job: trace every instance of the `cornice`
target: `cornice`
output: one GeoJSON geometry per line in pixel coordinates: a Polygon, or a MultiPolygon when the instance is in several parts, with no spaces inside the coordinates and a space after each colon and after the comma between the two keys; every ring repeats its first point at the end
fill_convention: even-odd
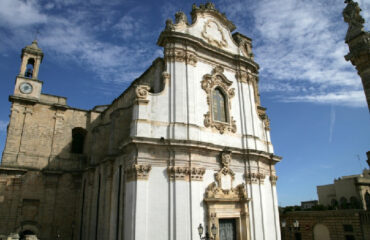
{"type": "Polygon", "coordinates": [[[169,177],[170,180],[175,180],[194,181],[201,181],[203,180],[203,176],[205,172],[205,168],[188,167],[184,166],[171,166],[167,168],[167,173],[169,177]]]}
{"type": "Polygon", "coordinates": [[[9,101],[13,103],[14,102],[18,102],[27,104],[31,105],[40,104],[53,107],[56,109],[63,110],[73,110],[85,112],[91,112],[100,113],[102,112],[92,110],[88,110],[71,107],[70,106],[56,103],[51,103],[38,100],[40,99],[34,98],[27,98],[13,95],[9,95],[9,101]]]}
{"type": "MultiPolygon", "coordinates": [[[[225,147],[224,145],[217,145],[212,143],[189,140],[165,139],[161,141],[160,139],[156,138],[135,137],[131,137],[131,140],[126,142],[123,146],[122,144],[120,148],[121,149],[130,144],[134,144],[159,145],[170,147],[194,148],[200,150],[215,151],[220,152],[224,151],[225,147]]],[[[260,159],[264,159],[270,161],[274,164],[281,161],[282,157],[263,151],[252,149],[245,149],[233,147],[228,147],[228,150],[235,154],[253,156],[260,159]]]]}

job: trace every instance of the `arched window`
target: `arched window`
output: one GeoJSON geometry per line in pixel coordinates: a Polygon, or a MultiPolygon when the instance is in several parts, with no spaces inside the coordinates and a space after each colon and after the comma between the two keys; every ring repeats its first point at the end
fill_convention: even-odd
{"type": "Polygon", "coordinates": [[[83,152],[85,138],[86,134],[86,130],[82,128],[75,128],[73,129],[72,130],[72,141],[71,152],[73,153],[82,154],[83,152]]]}
{"type": "Polygon", "coordinates": [[[219,88],[215,88],[213,91],[212,98],[212,103],[213,119],[216,121],[223,122],[227,122],[226,99],[224,95],[220,89],[219,88]]]}
{"type": "Polygon", "coordinates": [[[22,231],[19,235],[20,239],[22,240],[31,239],[35,239],[31,237],[37,237],[35,233],[33,231],[29,230],[26,230],[22,231]]]}
{"type": "Polygon", "coordinates": [[[351,209],[359,209],[361,208],[360,203],[356,197],[352,196],[351,198],[350,196],[350,205],[351,209]]]}
{"type": "Polygon", "coordinates": [[[331,202],[331,206],[335,208],[338,207],[338,201],[336,199],[332,199],[331,202]]]}
{"type": "Polygon", "coordinates": [[[370,193],[367,191],[365,194],[365,200],[366,206],[366,210],[370,210],[370,193]]]}
{"type": "Polygon", "coordinates": [[[347,199],[345,197],[341,197],[340,200],[340,208],[342,209],[346,209],[347,207],[347,199]]]}
{"type": "Polygon", "coordinates": [[[33,76],[34,66],[35,60],[33,58],[29,58],[31,59],[28,59],[27,65],[25,73],[25,77],[32,78],[33,76]]]}

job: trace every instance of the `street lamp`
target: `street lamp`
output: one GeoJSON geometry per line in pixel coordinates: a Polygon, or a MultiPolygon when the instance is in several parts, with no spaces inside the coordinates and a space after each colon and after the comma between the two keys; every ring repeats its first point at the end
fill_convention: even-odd
{"type": "Polygon", "coordinates": [[[299,228],[299,222],[300,221],[296,220],[293,222],[293,226],[295,230],[298,230],[299,228]]]}
{"type": "Polygon", "coordinates": [[[215,238],[217,234],[217,226],[216,228],[215,224],[212,224],[211,230],[212,236],[209,236],[208,229],[206,225],[206,232],[204,237],[202,237],[203,233],[203,228],[202,224],[199,224],[198,228],[198,232],[201,240],[215,240],[215,238]]]}
{"type": "Polygon", "coordinates": [[[281,225],[284,229],[286,226],[286,221],[284,220],[282,220],[281,225]]]}
{"type": "MultiPolygon", "coordinates": [[[[288,228],[290,240],[291,239],[293,238],[292,234],[299,231],[299,222],[298,220],[294,220],[292,224],[288,228]]],[[[283,228],[284,234],[282,234],[282,237],[284,240],[285,236],[285,230],[287,226],[287,223],[285,219],[281,221],[281,227],[283,228]]]]}
{"type": "Polygon", "coordinates": [[[282,239],[285,239],[285,231],[286,223],[285,219],[281,221],[281,227],[283,228],[282,239]]]}

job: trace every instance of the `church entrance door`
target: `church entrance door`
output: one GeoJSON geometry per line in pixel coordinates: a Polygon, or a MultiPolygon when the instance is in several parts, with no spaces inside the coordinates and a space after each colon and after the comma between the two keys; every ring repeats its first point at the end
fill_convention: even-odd
{"type": "Polygon", "coordinates": [[[219,240],[236,240],[236,220],[235,218],[232,218],[228,219],[219,219],[219,240]]]}

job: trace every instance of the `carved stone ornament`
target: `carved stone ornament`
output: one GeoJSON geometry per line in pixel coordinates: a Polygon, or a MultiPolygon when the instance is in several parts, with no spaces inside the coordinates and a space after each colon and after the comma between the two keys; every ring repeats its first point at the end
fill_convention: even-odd
{"type": "Polygon", "coordinates": [[[272,185],[276,185],[277,179],[278,181],[278,176],[274,175],[271,175],[270,177],[270,181],[272,185]]]}
{"type": "Polygon", "coordinates": [[[205,197],[205,201],[230,200],[238,201],[243,200],[249,200],[247,192],[244,184],[241,184],[229,190],[224,190],[217,186],[218,185],[214,182],[207,187],[205,197]]]}
{"type": "Polygon", "coordinates": [[[136,95],[136,99],[138,103],[148,103],[149,101],[147,99],[149,93],[150,87],[146,85],[138,85],[135,90],[136,95]]]}
{"type": "Polygon", "coordinates": [[[146,99],[148,95],[148,91],[150,90],[150,87],[146,85],[140,85],[136,87],[136,95],[138,99],[146,99]]]}
{"type": "Polygon", "coordinates": [[[364,20],[362,16],[360,14],[361,9],[358,4],[359,3],[352,1],[354,0],[347,0],[344,2],[348,4],[347,5],[343,11],[343,13],[344,21],[348,23],[349,24],[345,40],[348,42],[355,37],[361,33],[364,32],[363,28],[364,20]]]}
{"type": "Polygon", "coordinates": [[[151,165],[145,165],[135,164],[125,169],[125,173],[127,181],[143,180],[147,180],[151,169],[151,165]]]}
{"type": "Polygon", "coordinates": [[[222,134],[227,131],[235,133],[236,131],[236,122],[230,114],[231,110],[231,100],[235,95],[235,89],[230,87],[233,83],[224,76],[223,71],[224,71],[222,67],[218,66],[212,70],[212,73],[204,75],[201,84],[202,89],[207,93],[207,103],[209,107],[209,111],[204,115],[204,126],[214,128],[218,130],[222,134]],[[217,88],[221,89],[224,94],[226,103],[226,122],[215,121],[213,117],[212,97],[213,91],[217,88]]]}
{"type": "Polygon", "coordinates": [[[175,20],[176,24],[188,24],[188,22],[187,17],[185,13],[181,11],[177,12],[176,12],[175,16],[175,20]]]}
{"type": "Polygon", "coordinates": [[[165,52],[165,58],[167,61],[171,61],[184,62],[195,67],[197,63],[197,57],[196,53],[182,49],[178,48],[173,48],[171,49],[166,49],[165,52]]]}
{"type": "Polygon", "coordinates": [[[168,81],[170,78],[170,74],[167,72],[162,72],[162,77],[164,81],[168,81]]]}
{"type": "Polygon", "coordinates": [[[266,108],[260,107],[262,106],[257,106],[257,111],[260,118],[264,123],[265,129],[266,130],[270,130],[270,121],[266,113],[266,108]]]}
{"type": "Polygon", "coordinates": [[[245,172],[245,178],[247,183],[252,184],[258,184],[259,181],[262,185],[264,182],[264,180],[266,176],[264,173],[251,172],[247,172],[246,174],[245,172]]]}
{"type": "Polygon", "coordinates": [[[224,33],[220,25],[215,21],[210,19],[205,23],[203,28],[202,35],[207,41],[210,44],[216,46],[220,48],[227,47],[228,45],[224,35],[224,33]]]}
{"type": "Polygon", "coordinates": [[[237,80],[238,81],[243,83],[247,83],[248,81],[248,73],[244,71],[240,71],[236,72],[235,76],[237,80]]]}
{"type": "Polygon", "coordinates": [[[213,201],[219,199],[240,201],[242,199],[248,200],[248,196],[244,184],[237,185],[234,189],[233,182],[235,178],[235,173],[230,168],[231,156],[231,152],[225,151],[221,153],[221,161],[222,167],[215,175],[216,181],[212,183],[207,187],[206,192],[206,196],[205,201],[213,201]],[[228,184],[227,181],[231,181],[228,184]],[[226,184],[228,186],[225,186],[225,182],[226,184]]]}
{"type": "Polygon", "coordinates": [[[205,172],[205,168],[201,168],[191,167],[193,168],[178,166],[172,166],[167,168],[167,172],[170,179],[171,180],[183,180],[188,181],[190,180],[201,181],[203,180],[203,176],[205,172]]]}
{"type": "Polygon", "coordinates": [[[232,189],[234,178],[235,180],[235,173],[231,170],[229,166],[231,161],[231,152],[225,151],[221,153],[221,161],[222,167],[215,175],[216,182],[218,187],[224,191],[228,191],[232,189]]]}
{"type": "Polygon", "coordinates": [[[174,31],[175,29],[173,22],[171,19],[167,19],[166,22],[165,31],[174,31]]]}

